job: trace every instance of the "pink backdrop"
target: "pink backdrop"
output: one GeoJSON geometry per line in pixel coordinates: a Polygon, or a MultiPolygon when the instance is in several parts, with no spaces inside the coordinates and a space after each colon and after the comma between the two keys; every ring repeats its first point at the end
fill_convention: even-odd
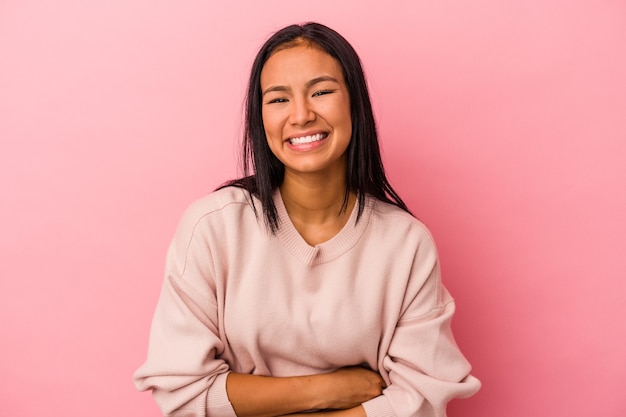
{"type": "Polygon", "coordinates": [[[150,320],[160,286],[165,249],[185,205],[234,175],[244,87],[252,56],[270,32],[295,21],[318,20],[341,31],[360,52],[368,73],[390,178],[416,214],[432,229],[440,249],[445,280],[458,302],[455,333],[484,387],[476,397],[450,404],[451,416],[623,416],[626,412],[623,390],[626,377],[626,272],[626,4],[621,0],[514,0],[379,2],[321,0],[314,4],[285,1],[250,2],[114,0],[104,2],[0,0],[0,308],[2,352],[0,359],[0,414],[8,416],[159,416],[149,395],[135,392],[130,376],[144,359],[150,320]]]}

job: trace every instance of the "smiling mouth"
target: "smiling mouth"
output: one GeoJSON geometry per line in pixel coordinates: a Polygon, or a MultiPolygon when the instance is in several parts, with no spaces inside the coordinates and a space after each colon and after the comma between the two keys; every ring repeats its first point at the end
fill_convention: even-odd
{"type": "Polygon", "coordinates": [[[288,140],[290,144],[295,145],[307,144],[323,140],[324,139],[328,136],[328,133],[319,133],[317,134],[305,136],[300,137],[290,138],[288,140]]]}

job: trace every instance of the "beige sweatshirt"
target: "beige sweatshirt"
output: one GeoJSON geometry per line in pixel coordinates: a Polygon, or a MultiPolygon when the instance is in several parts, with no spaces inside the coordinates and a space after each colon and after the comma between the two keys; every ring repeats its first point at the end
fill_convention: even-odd
{"type": "Polygon", "coordinates": [[[273,237],[264,225],[262,216],[256,217],[244,190],[229,186],[195,202],[184,214],[167,255],[166,274],[152,324],[147,360],[135,374],[135,383],[139,390],[152,389],[155,400],[165,415],[236,417],[226,392],[225,382],[228,371],[269,376],[291,376],[331,372],[341,367],[361,364],[379,372],[388,384],[382,395],[362,404],[369,417],[444,416],[446,403],[453,398],[470,396],[480,388],[478,380],[469,374],[470,366],[457,347],[450,328],[455,303],[441,283],[436,249],[430,234],[423,224],[397,207],[368,197],[361,219],[356,223],[356,205],[346,226],[331,241],[312,247],[305,242],[290,221],[278,190],[274,197],[280,221],[280,231],[273,237]]]}

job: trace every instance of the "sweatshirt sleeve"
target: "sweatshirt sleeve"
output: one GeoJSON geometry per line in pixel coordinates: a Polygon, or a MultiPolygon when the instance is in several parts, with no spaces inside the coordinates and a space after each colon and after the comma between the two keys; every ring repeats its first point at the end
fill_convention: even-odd
{"type": "Polygon", "coordinates": [[[229,371],[229,365],[218,357],[225,347],[219,336],[218,307],[209,247],[202,231],[201,223],[188,215],[183,219],[168,251],[165,277],[151,327],[147,359],[134,375],[135,386],[140,390],[151,390],[155,401],[165,416],[186,417],[237,417],[228,399],[226,391],[226,378],[229,371]]]}
{"type": "Polygon", "coordinates": [[[455,308],[454,301],[441,282],[436,250],[429,235],[420,244],[417,250],[406,289],[401,313],[389,342],[387,350],[379,355],[379,371],[388,384],[382,395],[362,404],[369,417],[446,417],[446,404],[454,398],[469,397],[480,389],[480,382],[470,374],[471,366],[462,354],[455,341],[451,329],[451,321],[455,308]]]}

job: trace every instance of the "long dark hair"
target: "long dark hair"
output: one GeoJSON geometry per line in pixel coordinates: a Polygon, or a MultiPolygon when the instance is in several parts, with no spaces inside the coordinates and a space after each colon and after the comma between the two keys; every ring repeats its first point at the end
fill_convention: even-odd
{"type": "MultiPolygon", "coordinates": [[[[342,211],[346,209],[350,192],[354,192],[358,197],[358,221],[364,209],[365,197],[368,194],[380,200],[397,206],[410,213],[408,208],[390,184],[385,174],[381,158],[375,122],[365,78],[359,57],[351,45],[336,31],[318,23],[313,22],[300,25],[290,25],[276,32],[267,40],[258,53],[253,64],[250,76],[245,105],[245,123],[241,161],[244,177],[230,181],[220,187],[235,186],[243,188],[260,200],[266,224],[274,234],[279,228],[277,211],[273,199],[274,190],[283,182],[285,167],[271,151],[267,142],[262,117],[262,97],[260,83],[261,73],[265,63],[274,52],[297,44],[301,41],[315,45],[338,61],[342,69],[350,100],[352,124],[352,135],[347,150],[346,189],[342,211]]],[[[255,213],[254,200],[251,199],[255,213]]]]}

